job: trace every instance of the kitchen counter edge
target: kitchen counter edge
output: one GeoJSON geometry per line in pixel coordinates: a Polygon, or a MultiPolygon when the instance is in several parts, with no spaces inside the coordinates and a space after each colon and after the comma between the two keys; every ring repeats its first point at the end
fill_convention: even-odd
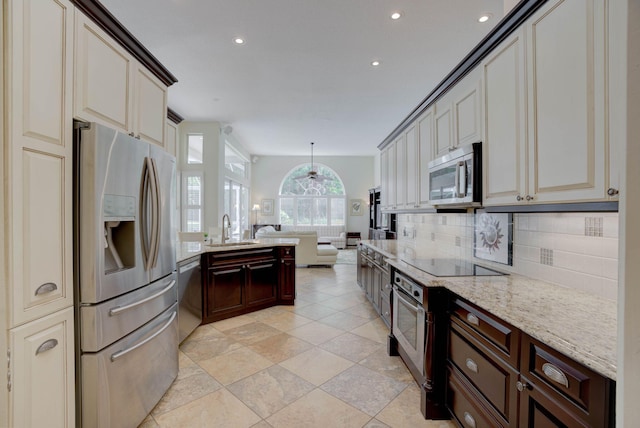
{"type": "Polygon", "coordinates": [[[284,246],[297,246],[300,240],[296,238],[262,238],[249,241],[239,241],[237,245],[229,245],[234,243],[229,241],[225,246],[210,246],[203,242],[180,242],[176,244],[176,261],[179,263],[192,257],[211,252],[222,252],[240,250],[244,249],[249,250],[261,248],[284,246]],[[252,242],[247,245],[246,242],[252,242]]]}

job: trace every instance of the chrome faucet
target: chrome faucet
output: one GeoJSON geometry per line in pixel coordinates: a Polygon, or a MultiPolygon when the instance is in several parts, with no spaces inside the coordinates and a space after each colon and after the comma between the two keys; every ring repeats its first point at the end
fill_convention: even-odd
{"type": "Polygon", "coordinates": [[[221,244],[222,244],[226,243],[224,242],[229,239],[228,233],[230,233],[228,231],[231,226],[230,218],[228,214],[224,214],[222,220],[222,227],[221,244]]]}

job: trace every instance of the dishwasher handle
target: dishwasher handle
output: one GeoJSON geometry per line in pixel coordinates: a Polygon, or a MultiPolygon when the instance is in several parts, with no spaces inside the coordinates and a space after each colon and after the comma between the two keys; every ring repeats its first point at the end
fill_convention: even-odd
{"type": "Polygon", "coordinates": [[[195,268],[200,266],[200,262],[201,261],[197,260],[179,267],[179,273],[181,274],[189,271],[195,268]]]}

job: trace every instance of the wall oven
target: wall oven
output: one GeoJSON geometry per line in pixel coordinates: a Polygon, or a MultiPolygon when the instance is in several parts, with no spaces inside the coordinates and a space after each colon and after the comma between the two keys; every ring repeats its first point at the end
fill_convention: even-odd
{"type": "Polygon", "coordinates": [[[447,297],[446,290],[440,287],[424,287],[397,270],[393,270],[392,311],[392,322],[389,340],[389,355],[400,355],[421,388],[421,411],[426,419],[448,419],[448,412],[444,403],[446,382],[445,376],[446,342],[446,313],[447,297]]]}
{"type": "Polygon", "coordinates": [[[446,155],[435,159],[428,164],[429,178],[429,203],[435,206],[444,205],[471,206],[480,206],[482,201],[482,150],[480,142],[457,148],[446,155]]]}

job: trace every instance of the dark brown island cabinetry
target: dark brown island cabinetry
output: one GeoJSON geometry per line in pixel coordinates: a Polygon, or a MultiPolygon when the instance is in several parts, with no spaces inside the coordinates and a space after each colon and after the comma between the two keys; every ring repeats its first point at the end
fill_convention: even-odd
{"type": "Polygon", "coordinates": [[[614,426],[613,394],[615,390],[615,382],[602,376],[525,334],[509,324],[459,297],[453,296],[451,300],[449,331],[447,372],[448,376],[447,405],[455,421],[462,427],[605,427],[614,426]]]}
{"type": "Polygon", "coordinates": [[[293,304],[295,293],[295,247],[276,247],[208,253],[204,255],[206,270],[203,294],[204,306],[203,323],[208,323],[250,312],[278,304],[293,304]]]}

